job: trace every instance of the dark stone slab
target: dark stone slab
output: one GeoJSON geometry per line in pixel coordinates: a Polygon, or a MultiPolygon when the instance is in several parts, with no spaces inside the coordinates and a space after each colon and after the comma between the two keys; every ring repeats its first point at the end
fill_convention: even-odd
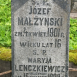
{"type": "MultiPolygon", "coordinates": [[[[11,70],[11,62],[9,61],[4,61],[0,60],[0,73],[5,72],[11,70]]],[[[11,77],[11,73],[9,74],[8,74],[0,76],[1,77],[11,77]]]]}
{"type": "Polygon", "coordinates": [[[77,71],[69,71],[69,77],[77,77],[77,71]]]}

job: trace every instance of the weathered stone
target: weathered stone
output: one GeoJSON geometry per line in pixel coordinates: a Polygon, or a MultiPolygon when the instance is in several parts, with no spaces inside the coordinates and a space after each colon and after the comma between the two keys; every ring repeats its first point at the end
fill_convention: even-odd
{"type": "MultiPolygon", "coordinates": [[[[0,73],[1,73],[11,70],[11,62],[10,61],[6,61],[0,60],[0,73]]],[[[11,77],[11,73],[8,74],[0,75],[0,77],[11,77]]]]}
{"type": "Polygon", "coordinates": [[[13,63],[12,61],[13,69],[13,73],[12,77],[68,77],[68,47],[69,29],[69,24],[70,6],[70,0],[12,0],[12,41],[13,39],[12,48],[12,55],[13,63]]]}

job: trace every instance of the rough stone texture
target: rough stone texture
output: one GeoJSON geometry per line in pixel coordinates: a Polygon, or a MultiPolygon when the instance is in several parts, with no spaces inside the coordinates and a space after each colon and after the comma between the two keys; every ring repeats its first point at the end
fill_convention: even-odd
{"type": "Polygon", "coordinates": [[[77,64],[76,66],[73,62],[69,62],[69,68],[77,68],[77,64]]]}
{"type": "Polygon", "coordinates": [[[77,13],[70,13],[70,17],[73,18],[77,18],[77,13]]]}
{"type": "Polygon", "coordinates": [[[74,4],[74,0],[71,0],[71,10],[69,11],[72,11],[74,4]]]}
{"type": "MultiPolygon", "coordinates": [[[[69,77],[77,77],[77,71],[69,71],[69,77]]],[[[77,65],[73,64],[75,63],[70,62],[69,64],[69,68],[77,68],[77,65]]]]}
{"type": "Polygon", "coordinates": [[[73,13],[77,13],[77,2],[74,2],[72,8],[71,12],[73,13]]]}
{"type": "Polygon", "coordinates": [[[17,0],[15,3],[15,0],[12,0],[12,41],[13,39],[12,48],[12,57],[13,61],[12,66],[13,76],[11,77],[26,77],[33,76],[37,77],[41,76],[46,77],[53,77],[53,75],[56,75],[56,77],[68,77],[68,46],[69,28],[69,24],[70,6],[70,0],[21,0],[17,0]],[[34,8],[34,14],[32,13],[31,15],[30,11],[33,10],[34,8]],[[50,69],[48,68],[51,67],[50,69]]]}
{"type": "Polygon", "coordinates": [[[70,71],[69,73],[69,77],[77,77],[77,71],[70,71]]]}
{"type": "MultiPolygon", "coordinates": [[[[11,70],[11,62],[7,61],[4,61],[0,60],[0,73],[5,72],[11,70]]],[[[11,74],[6,74],[8,75],[4,75],[0,76],[1,77],[11,77],[11,74]]]]}

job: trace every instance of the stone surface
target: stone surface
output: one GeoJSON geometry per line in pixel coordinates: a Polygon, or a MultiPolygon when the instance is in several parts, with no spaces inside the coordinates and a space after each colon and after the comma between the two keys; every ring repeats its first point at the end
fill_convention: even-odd
{"type": "Polygon", "coordinates": [[[71,8],[71,13],[77,13],[77,5],[77,0],[76,1],[76,2],[74,1],[73,0],[72,10],[71,8]]]}
{"type": "Polygon", "coordinates": [[[69,68],[77,68],[77,64],[76,66],[73,62],[69,62],[69,68]]]}
{"type": "Polygon", "coordinates": [[[12,77],[68,77],[68,46],[69,28],[69,24],[70,6],[70,0],[12,0],[12,41],[13,39],[12,44],[12,71],[13,73],[12,77]]]}
{"type": "MultiPolygon", "coordinates": [[[[69,71],[69,77],[77,77],[77,71],[69,71]]],[[[69,68],[76,69],[77,69],[77,64],[76,66],[73,62],[69,62],[69,68]]]]}
{"type": "MultiPolygon", "coordinates": [[[[11,70],[11,62],[9,61],[4,61],[0,60],[0,73],[5,72],[11,70]]],[[[8,74],[0,76],[1,77],[11,77],[11,74],[8,74]]]]}
{"type": "Polygon", "coordinates": [[[77,77],[77,71],[70,71],[69,73],[69,77],[77,77]]]}
{"type": "Polygon", "coordinates": [[[70,17],[73,18],[77,18],[77,13],[70,13],[70,17]]]}

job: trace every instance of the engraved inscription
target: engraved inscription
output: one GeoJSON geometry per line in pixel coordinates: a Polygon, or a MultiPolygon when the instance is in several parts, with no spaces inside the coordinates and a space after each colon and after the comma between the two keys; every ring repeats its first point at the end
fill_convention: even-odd
{"type": "MultiPolygon", "coordinates": [[[[13,33],[14,37],[14,70],[14,77],[66,77],[67,75],[68,69],[66,69],[68,66],[66,54],[68,52],[66,48],[67,48],[67,44],[68,40],[67,36],[68,22],[68,13],[63,7],[67,4],[67,6],[65,8],[70,4],[65,3],[65,2],[69,2],[67,1],[69,0],[65,1],[64,0],[64,5],[63,2],[63,1],[55,0],[29,0],[24,3],[25,4],[14,12],[14,29],[13,33]]],[[[20,0],[18,1],[19,2],[20,2],[20,0]]],[[[20,4],[22,3],[20,3],[17,6],[20,4]]]]}

